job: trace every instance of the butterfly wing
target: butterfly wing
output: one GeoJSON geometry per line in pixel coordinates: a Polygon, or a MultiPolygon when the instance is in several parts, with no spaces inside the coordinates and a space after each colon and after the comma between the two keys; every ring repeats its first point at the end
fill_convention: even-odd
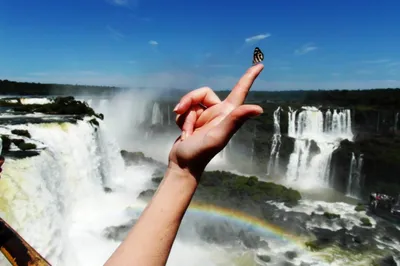
{"type": "Polygon", "coordinates": [[[253,57],[253,65],[261,62],[264,60],[264,55],[260,49],[261,48],[256,47],[254,50],[253,57]]]}

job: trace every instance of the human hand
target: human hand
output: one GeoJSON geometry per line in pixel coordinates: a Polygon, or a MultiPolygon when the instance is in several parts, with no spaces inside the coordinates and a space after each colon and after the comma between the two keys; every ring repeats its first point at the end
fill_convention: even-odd
{"type": "Polygon", "coordinates": [[[174,110],[177,114],[176,121],[182,131],[181,135],[174,144],[169,155],[169,167],[185,171],[197,178],[199,178],[206,166],[216,154],[222,150],[236,131],[250,118],[261,114],[263,111],[261,107],[257,105],[243,105],[246,97],[254,81],[263,69],[263,65],[259,64],[249,68],[232,90],[226,99],[222,101],[219,98],[210,88],[206,87],[194,90],[183,96],[174,110]],[[202,104],[206,109],[201,106],[202,104]]]}

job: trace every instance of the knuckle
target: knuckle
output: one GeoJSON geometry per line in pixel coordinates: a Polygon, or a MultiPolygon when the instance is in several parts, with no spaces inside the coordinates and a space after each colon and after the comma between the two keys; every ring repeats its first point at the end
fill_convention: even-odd
{"type": "Polygon", "coordinates": [[[213,90],[209,87],[207,86],[206,86],[200,88],[198,89],[204,91],[209,92],[213,90]]]}

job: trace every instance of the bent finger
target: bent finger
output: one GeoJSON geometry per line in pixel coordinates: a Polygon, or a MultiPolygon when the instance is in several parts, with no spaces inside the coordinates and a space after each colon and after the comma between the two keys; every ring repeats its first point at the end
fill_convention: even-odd
{"type": "Polygon", "coordinates": [[[246,72],[240,79],[226,99],[225,101],[230,103],[236,107],[237,107],[243,104],[251,87],[255,80],[264,68],[263,64],[257,64],[257,65],[250,67],[246,72]]]}
{"type": "Polygon", "coordinates": [[[241,105],[226,116],[217,126],[210,130],[207,136],[209,139],[206,146],[211,147],[215,146],[219,149],[221,149],[228,143],[231,138],[239,129],[249,118],[257,116],[263,113],[263,109],[257,105],[241,105]]]}
{"type": "Polygon", "coordinates": [[[181,98],[180,102],[178,104],[174,109],[175,113],[181,114],[185,113],[191,106],[201,104],[205,106],[205,107],[209,107],[214,105],[220,103],[221,101],[217,95],[216,96],[215,92],[208,87],[204,87],[197,89],[190,92],[181,98]]]}
{"type": "Polygon", "coordinates": [[[176,117],[176,123],[181,130],[184,130],[184,127],[187,127],[189,129],[191,126],[193,129],[191,132],[193,132],[195,125],[197,118],[201,115],[204,110],[201,107],[197,106],[193,106],[188,111],[183,114],[178,114],[176,117]],[[194,122],[192,117],[189,118],[189,121],[187,121],[189,115],[191,111],[195,111],[193,112],[197,115],[194,118],[194,122]]]}
{"type": "Polygon", "coordinates": [[[194,126],[196,121],[197,116],[196,112],[197,111],[192,108],[188,113],[188,114],[182,127],[182,140],[186,139],[188,137],[192,134],[194,130],[194,126]]]}

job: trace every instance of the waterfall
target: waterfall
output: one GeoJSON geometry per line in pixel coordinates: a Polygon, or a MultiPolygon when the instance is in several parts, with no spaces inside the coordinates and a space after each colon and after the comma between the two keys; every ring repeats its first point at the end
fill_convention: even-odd
{"type": "Polygon", "coordinates": [[[280,117],[281,107],[279,107],[274,111],[273,115],[274,127],[274,133],[272,139],[271,151],[270,156],[267,175],[271,175],[276,174],[279,168],[279,152],[281,144],[281,136],[280,121],[280,117]]]}
{"type": "MultiPolygon", "coordinates": [[[[139,184],[134,186],[128,184],[136,181],[131,178],[132,172],[127,171],[120,153],[120,149],[104,128],[104,123],[100,121],[100,127],[97,131],[87,121],[77,121],[77,124],[67,123],[54,123],[15,125],[7,125],[1,128],[1,133],[10,135],[12,129],[24,129],[30,131],[32,142],[41,143],[44,148],[38,156],[21,159],[8,159],[4,167],[0,184],[0,215],[27,241],[40,253],[54,265],[102,265],[117,244],[109,244],[102,236],[102,231],[106,224],[113,220],[122,218],[116,212],[126,208],[136,196],[124,196],[125,200],[115,204],[116,195],[106,194],[104,190],[105,186],[111,187],[115,191],[124,191],[129,187],[134,187],[139,191],[126,193],[128,195],[137,195],[142,188],[139,184]],[[97,251],[90,248],[95,238],[98,246],[97,251]]],[[[0,257],[0,264],[4,263],[4,258],[0,257]]]]}
{"type": "Polygon", "coordinates": [[[255,125],[254,127],[252,139],[251,155],[251,163],[252,167],[254,163],[255,151],[255,146],[256,134],[257,128],[255,125]]]}
{"type": "Polygon", "coordinates": [[[394,129],[395,133],[398,129],[398,123],[399,117],[399,113],[397,112],[395,116],[394,129]]]}
{"type": "Polygon", "coordinates": [[[305,187],[317,187],[329,185],[330,165],[333,151],[337,148],[341,140],[346,139],[353,140],[351,124],[351,113],[349,109],[343,110],[328,110],[324,113],[320,110],[314,107],[303,107],[299,112],[289,109],[288,116],[288,135],[295,139],[294,150],[290,156],[286,174],[286,181],[290,183],[294,182],[305,187]]]}
{"type": "Polygon", "coordinates": [[[359,197],[361,190],[362,186],[361,182],[362,182],[361,178],[361,174],[363,161],[363,154],[359,155],[358,159],[356,159],[354,152],[352,152],[352,156],[350,164],[349,175],[348,180],[347,191],[347,195],[353,197],[359,197]]]}
{"type": "Polygon", "coordinates": [[[163,115],[161,111],[160,106],[158,102],[156,102],[153,104],[152,115],[152,125],[159,124],[163,125],[163,115]]]}
{"type": "Polygon", "coordinates": [[[170,106],[168,103],[168,113],[167,111],[168,115],[168,125],[171,125],[171,113],[170,106]]]}

